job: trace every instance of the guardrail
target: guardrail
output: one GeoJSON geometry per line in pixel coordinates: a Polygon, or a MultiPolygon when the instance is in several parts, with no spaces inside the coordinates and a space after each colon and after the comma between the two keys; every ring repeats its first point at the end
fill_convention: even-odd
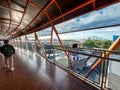
{"type": "MultiPolygon", "coordinates": [[[[46,55],[46,57],[43,55],[41,54],[41,50],[39,45],[34,45],[30,44],[27,50],[31,51],[32,53],[33,51],[35,52],[42,56],[52,63],[57,65],[61,67],[71,73],[75,75],[85,81],[91,84],[100,89],[107,88],[109,88],[108,83],[109,81],[108,76],[110,72],[108,69],[110,68],[110,62],[115,62],[120,63],[120,60],[115,58],[106,56],[106,55],[108,52],[110,56],[113,55],[120,55],[120,53],[119,51],[115,51],[102,49],[98,49],[82,48],[76,48],[66,47],[66,49],[64,50],[59,46],[53,46],[45,45],[44,47],[46,51],[45,55],[46,55]],[[68,54],[68,58],[65,53],[66,51],[68,54]],[[35,48],[37,49],[32,49],[35,48]],[[95,63],[96,65],[95,67],[95,63]],[[50,48],[47,48],[48,47],[50,48]]],[[[22,49],[25,49],[25,45],[23,44],[24,45],[22,49]]],[[[16,46],[20,47],[19,45],[16,46]]]]}

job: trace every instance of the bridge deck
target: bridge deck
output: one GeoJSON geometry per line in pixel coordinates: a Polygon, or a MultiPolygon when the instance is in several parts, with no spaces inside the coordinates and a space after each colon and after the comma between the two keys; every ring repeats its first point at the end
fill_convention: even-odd
{"type": "Polygon", "coordinates": [[[0,90],[97,90],[96,88],[89,85],[82,81],[77,79],[77,78],[70,74],[58,67],[46,61],[42,58],[38,57],[35,55],[29,55],[22,53],[24,52],[20,52],[14,56],[15,62],[15,70],[11,72],[4,68],[3,67],[4,64],[2,55],[0,53],[0,86],[0,90]]]}

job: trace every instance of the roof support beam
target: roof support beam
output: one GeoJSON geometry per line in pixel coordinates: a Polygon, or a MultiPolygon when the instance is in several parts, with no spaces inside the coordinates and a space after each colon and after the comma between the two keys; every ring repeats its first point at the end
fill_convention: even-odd
{"type": "Polygon", "coordinates": [[[46,58],[46,54],[45,49],[39,39],[36,33],[34,33],[35,41],[36,42],[38,43],[38,46],[39,44],[42,50],[42,53],[40,54],[44,55],[42,56],[46,58]]]}
{"type": "Polygon", "coordinates": [[[93,9],[97,8],[95,6],[95,0],[93,0],[93,9]]]}
{"type": "Polygon", "coordinates": [[[55,21],[68,15],[76,11],[81,8],[86,6],[92,3],[94,3],[92,2],[96,0],[92,0],[92,1],[87,2],[79,6],[78,6],[75,8],[69,11],[58,17],[48,22],[43,25],[32,30],[31,29],[29,33],[33,32],[49,24],[49,23],[53,23],[55,21]]]}
{"type": "Polygon", "coordinates": [[[8,4],[9,10],[10,21],[8,29],[3,33],[5,33],[9,30],[11,26],[12,19],[11,8],[10,10],[11,6],[11,0],[8,0],[8,4]]]}
{"type": "Polygon", "coordinates": [[[26,2],[26,8],[25,6],[24,12],[20,21],[18,25],[12,32],[8,33],[9,34],[13,32],[14,31],[16,31],[21,24],[25,15],[28,8],[28,6],[30,2],[30,0],[28,0],[27,4],[26,2]]]}
{"type": "MultiPolygon", "coordinates": [[[[25,30],[24,32],[23,30],[19,32],[15,32],[14,36],[12,37],[22,36],[23,34],[23,32],[27,34],[29,34],[33,32],[35,32],[45,27],[45,26],[54,22],[65,17],[66,16],[73,13],[74,12],[90,4],[93,4],[93,10],[91,10],[87,12],[86,13],[96,10],[103,8],[109,5],[111,5],[115,3],[119,2],[119,0],[114,2],[110,1],[112,2],[99,7],[96,7],[95,4],[96,0],[89,0],[88,2],[81,4],[83,5],[77,6],[77,7],[73,9],[68,12],[64,13],[64,14],[59,16],[56,18],[52,20],[48,20],[50,21],[40,26],[33,29],[34,28],[29,29],[31,28],[25,30]]],[[[44,9],[43,14],[45,11],[44,9]]],[[[84,12],[83,14],[85,14],[84,12]]],[[[71,19],[70,17],[69,19],[71,19]]],[[[28,1],[29,0],[27,0],[27,1],[28,1]]],[[[31,2],[31,1],[30,0],[30,2],[31,2]]]]}
{"type": "MultiPolygon", "coordinates": [[[[75,8],[70,11],[65,13],[66,14],[63,14],[60,16],[52,20],[49,20],[49,22],[44,24],[45,25],[43,25],[32,30],[31,29],[29,33],[31,33],[49,24],[50,23],[52,23],[57,20],[64,17],[65,16],[74,12],[75,11],[76,11],[81,8],[90,4],[94,2],[92,1],[96,1],[95,0],[91,0],[91,1],[85,3],[75,8]]],[[[13,36],[16,37],[18,36],[18,32],[16,35],[13,36]]],[[[35,5],[34,5],[34,6],[39,7],[35,5]]],[[[51,5],[53,3],[52,1],[51,5]]],[[[24,27],[23,31],[25,29],[24,27]]],[[[33,3],[31,4],[33,5],[33,3]]],[[[43,9],[43,11],[44,11],[44,10],[43,9]]],[[[14,31],[13,30],[13,32],[14,32],[14,31]]],[[[27,31],[27,33],[28,33],[28,32],[27,31]]]]}
{"type": "MultiPolygon", "coordinates": [[[[59,5],[58,5],[56,1],[55,2],[55,3],[57,6],[62,16],[62,14],[63,14],[61,9],[59,5]]],[[[62,18],[63,20],[64,22],[64,17],[62,18]]]]}
{"type": "MultiPolygon", "coordinates": [[[[34,17],[30,23],[23,29],[21,30],[23,31],[32,24],[33,20],[34,22],[35,20],[38,16],[42,14],[43,11],[44,13],[44,10],[48,8],[55,0],[52,0],[52,1],[48,3],[44,6],[42,10],[40,10],[38,14],[34,17]]],[[[15,30],[11,32],[17,31],[15,30]]]]}
{"type": "Polygon", "coordinates": [[[66,51],[66,50],[59,36],[55,27],[53,25],[52,27],[52,31],[53,29],[55,33],[63,49],[68,59],[69,59],[68,54],[66,51]]]}
{"type": "MultiPolygon", "coordinates": [[[[96,0],[92,0],[90,1],[85,3],[77,7],[66,13],[54,19],[49,22],[48,22],[43,25],[32,30],[29,30],[31,31],[27,33],[30,33],[40,29],[45,26],[49,24],[50,23],[54,22],[55,21],[68,15],[69,14],[70,14],[76,11],[81,8],[86,6],[92,3],[93,3],[93,10],[97,10],[105,7],[108,5],[105,5],[99,8],[95,8],[95,4],[94,6],[96,0]]],[[[110,4],[110,5],[115,3],[119,2],[119,0],[115,2],[110,4]]]]}
{"type": "MultiPolygon", "coordinates": [[[[19,34],[20,32],[24,33],[24,31],[28,26],[29,28],[32,23],[42,12],[48,17],[48,18],[50,22],[51,18],[50,15],[44,10],[46,9],[53,3],[54,3],[55,0],[53,0],[47,4],[42,8],[31,1],[29,3],[33,6],[38,8],[39,9],[40,9],[39,13],[35,16],[29,24],[22,30],[21,29],[19,33],[15,33],[17,34],[15,36],[19,34]]],[[[13,31],[8,34],[10,34],[15,31],[17,30],[13,30],[13,31]]],[[[51,22],[51,24],[52,24],[52,23],[51,22]]]]}

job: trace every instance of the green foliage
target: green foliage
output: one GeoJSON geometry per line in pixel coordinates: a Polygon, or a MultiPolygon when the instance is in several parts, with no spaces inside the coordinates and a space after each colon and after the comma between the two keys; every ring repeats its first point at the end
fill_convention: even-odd
{"type": "Polygon", "coordinates": [[[109,48],[112,43],[110,40],[107,40],[103,42],[103,48],[109,48]]]}
{"type": "Polygon", "coordinates": [[[88,39],[84,41],[86,42],[83,43],[83,47],[94,48],[103,48],[108,49],[110,46],[112,42],[109,40],[98,40],[92,39],[88,39]]]}

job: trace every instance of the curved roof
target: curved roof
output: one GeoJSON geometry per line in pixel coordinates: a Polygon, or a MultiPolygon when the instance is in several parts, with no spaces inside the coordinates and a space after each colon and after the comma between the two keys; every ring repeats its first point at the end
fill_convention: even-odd
{"type": "Polygon", "coordinates": [[[65,21],[76,17],[93,11],[96,10],[100,9],[112,4],[119,2],[120,0],[0,0],[0,32],[1,36],[7,37],[8,35],[8,38],[13,38],[34,32],[42,30],[49,27],[65,21]]]}

